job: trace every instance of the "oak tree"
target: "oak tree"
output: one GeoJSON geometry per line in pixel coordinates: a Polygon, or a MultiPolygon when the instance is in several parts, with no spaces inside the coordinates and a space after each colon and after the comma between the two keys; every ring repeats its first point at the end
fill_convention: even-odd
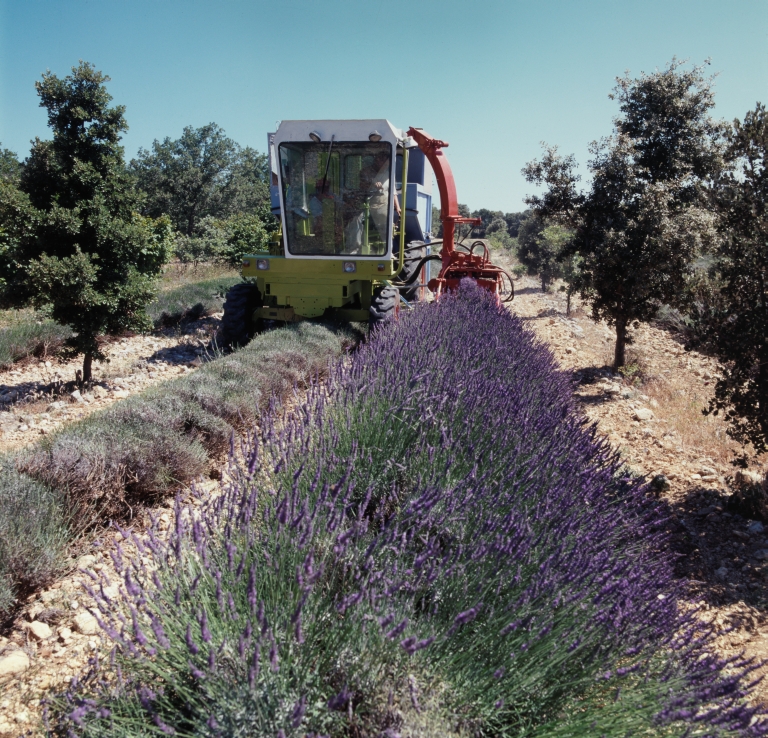
{"type": "Polygon", "coordinates": [[[685,71],[683,63],[674,59],[665,69],[635,79],[620,77],[611,97],[619,102],[620,115],[615,119],[613,136],[591,144],[591,183],[587,191],[580,191],[574,158],[559,155],[555,146],[547,148],[542,159],[530,163],[522,170],[528,181],[546,187],[544,194],[526,199],[541,218],[552,218],[574,231],[569,251],[580,256],[579,292],[591,305],[594,320],[604,319],[617,329],[613,369],[623,366],[631,326],[653,318],[661,304],[680,305],[693,256],[714,244],[714,218],[706,203],[708,185],[722,167],[722,139],[725,127],[709,115],[714,103],[712,80],[704,77],[701,66],[685,71]]]}
{"type": "Polygon", "coordinates": [[[63,79],[47,71],[36,84],[41,106],[46,109],[54,138],[46,141],[35,139],[29,156],[24,164],[18,186],[0,180],[0,268],[6,281],[0,285],[0,304],[4,307],[48,307],[55,322],[71,326],[73,334],[66,344],[71,355],[84,355],[83,380],[90,380],[93,359],[104,359],[98,336],[151,327],[145,308],[156,292],[156,278],[168,256],[171,239],[170,222],[149,220],[138,213],[140,199],[126,171],[120,137],[127,129],[123,106],[110,107],[111,98],[104,84],[110,79],[88,63],[82,62],[63,79]]]}
{"type": "Polygon", "coordinates": [[[196,236],[199,225],[204,218],[224,219],[236,213],[257,214],[265,220],[269,219],[268,166],[266,156],[249,147],[242,148],[225,134],[224,130],[213,122],[200,128],[186,127],[179,139],[173,140],[167,136],[162,142],[155,140],[150,150],[140,149],[137,158],[132,161],[130,166],[139,186],[147,195],[143,212],[150,216],[169,215],[175,228],[188,237],[196,236]]]}
{"type": "Polygon", "coordinates": [[[708,299],[697,304],[693,312],[696,330],[688,348],[704,344],[721,359],[723,369],[707,412],[724,413],[729,423],[729,435],[744,445],[750,441],[757,453],[768,452],[768,116],[764,105],[759,103],[740,121],[736,120],[728,137],[727,158],[729,165],[717,182],[716,201],[720,237],[710,282],[716,285],[708,299]]]}

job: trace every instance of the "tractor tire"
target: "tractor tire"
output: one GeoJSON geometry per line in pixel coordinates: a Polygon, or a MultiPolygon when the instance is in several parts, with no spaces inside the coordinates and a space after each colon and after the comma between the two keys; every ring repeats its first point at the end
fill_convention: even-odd
{"type": "Polygon", "coordinates": [[[217,342],[220,347],[233,347],[246,345],[259,330],[261,321],[254,321],[252,316],[255,310],[262,306],[261,296],[256,285],[248,283],[240,283],[233,286],[227,293],[223,308],[224,312],[217,335],[217,342]]]}
{"type": "MultiPolygon", "coordinates": [[[[426,254],[426,248],[423,241],[412,241],[406,245],[405,249],[404,262],[403,268],[396,278],[400,281],[408,281],[417,271],[420,260],[424,258],[426,254]]],[[[419,290],[418,277],[413,284],[399,287],[401,296],[409,303],[418,299],[419,290]]]]}
{"type": "Polygon", "coordinates": [[[388,285],[382,285],[374,289],[369,312],[369,332],[372,333],[381,325],[391,320],[395,317],[399,303],[400,295],[396,287],[388,285]]]}

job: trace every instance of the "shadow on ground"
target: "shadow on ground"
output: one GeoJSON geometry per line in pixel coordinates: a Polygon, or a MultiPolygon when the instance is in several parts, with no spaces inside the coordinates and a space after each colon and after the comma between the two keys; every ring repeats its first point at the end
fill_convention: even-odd
{"type": "Polygon", "coordinates": [[[699,486],[693,486],[687,489],[679,501],[669,503],[670,517],[670,530],[674,549],[679,555],[675,572],[690,581],[690,594],[713,605],[723,605],[742,602],[768,612],[768,525],[747,518],[729,506],[730,499],[718,490],[699,486]]]}

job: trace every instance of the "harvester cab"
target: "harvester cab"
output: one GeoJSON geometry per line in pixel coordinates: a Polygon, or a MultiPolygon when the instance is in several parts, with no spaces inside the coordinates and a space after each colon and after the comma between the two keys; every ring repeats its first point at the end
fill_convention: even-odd
{"type": "Polygon", "coordinates": [[[453,177],[442,149],[448,145],[413,127],[406,134],[386,120],[315,121],[284,121],[268,138],[272,209],[281,224],[265,251],[244,256],[242,266],[244,282],[233,287],[226,298],[219,341],[230,345],[246,343],[265,320],[292,321],[329,315],[352,321],[369,321],[372,326],[394,317],[402,304],[427,299],[428,290],[438,295],[455,287],[466,276],[500,297],[506,273],[489,262],[487,246],[481,241],[467,248],[453,243],[457,223],[479,224],[479,220],[459,217],[453,177]],[[426,163],[430,163],[440,190],[443,239],[433,239],[431,177],[426,163]],[[430,262],[441,262],[435,278],[430,279],[430,262]],[[431,250],[441,244],[439,255],[431,250]]]}

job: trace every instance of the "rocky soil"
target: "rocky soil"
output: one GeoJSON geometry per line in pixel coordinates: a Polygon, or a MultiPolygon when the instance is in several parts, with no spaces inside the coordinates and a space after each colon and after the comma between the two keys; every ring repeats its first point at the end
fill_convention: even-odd
{"type": "MultiPolygon", "coordinates": [[[[105,347],[108,363],[94,363],[94,383],[79,390],[75,380],[81,361],[25,361],[0,374],[0,452],[20,449],[62,426],[167,379],[195,371],[209,353],[210,340],[219,325],[220,313],[177,329],[120,338],[105,347]]],[[[83,670],[94,653],[104,650],[105,640],[90,610],[92,603],[82,586],[90,579],[83,573],[87,570],[109,573],[117,539],[121,541],[123,550],[129,553],[133,544],[112,533],[89,542],[89,551],[72,563],[72,571],[46,590],[32,597],[10,631],[0,635],[0,738],[35,733],[41,724],[46,692],[61,691],[71,678],[83,670]]],[[[166,527],[170,517],[170,508],[157,508],[162,527],[166,527]]],[[[136,522],[139,531],[146,520],[136,522]]]]}
{"type": "MultiPolygon", "coordinates": [[[[563,293],[543,293],[534,278],[517,279],[513,309],[542,340],[549,344],[563,369],[573,375],[576,395],[585,414],[613,445],[633,472],[659,478],[659,496],[670,508],[670,529],[680,556],[678,568],[704,620],[712,622],[720,634],[717,646],[725,656],[743,651],[759,660],[768,659],[768,633],[766,583],[768,576],[768,526],[735,513],[728,504],[733,467],[729,463],[738,449],[727,438],[721,420],[701,415],[717,375],[718,365],[711,357],[683,351],[682,343],[674,334],[655,326],[642,326],[636,331],[624,375],[610,371],[614,334],[607,326],[593,323],[577,303],[571,317],[566,317],[563,293]]],[[[0,738],[35,731],[40,724],[45,694],[60,689],[85,666],[90,655],[106,647],[89,609],[91,603],[81,586],[90,579],[81,570],[89,569],[110,575],[116,541],[129,553],[132,544],[119,532],[96,539],[68,576],[31,599],[10,633],[0,637],[0,738]]],[[[175,374],[193,370],[215,325],[215,317],[183,336],[159,335],[126,339],[110,346],[111,363],[97,379],[101,388],[73,397],[53,391],[76,366],[28,365],[0,375],[0,392],[19,393],[0,414],[14,419],[3,423],[2,448],[17,448],[64,423],[175,374]]],[[[158,508],[162,528],[170,525],[171,508],[158,508]]],[[[768,685],[757,695],[768,702],[768,685]]]]}
{"type": "Polygon", "coordinates": [[[94,382],[88,387],[77,387],[76,374],[82,365],[82,359],[63,362],[30,360],[16,365],[8,371],[0,372],[0,452],[10,451],[27,445],[67,423],[76,420],[171,377],[191,372],[201,364],[209,349],[211,336],[216,331],[219,314],[185,325],[183,330],[166,330],[147,335],[136,335],[116,339],[104,347],[108,362],[94,362],[94,382]]]}

